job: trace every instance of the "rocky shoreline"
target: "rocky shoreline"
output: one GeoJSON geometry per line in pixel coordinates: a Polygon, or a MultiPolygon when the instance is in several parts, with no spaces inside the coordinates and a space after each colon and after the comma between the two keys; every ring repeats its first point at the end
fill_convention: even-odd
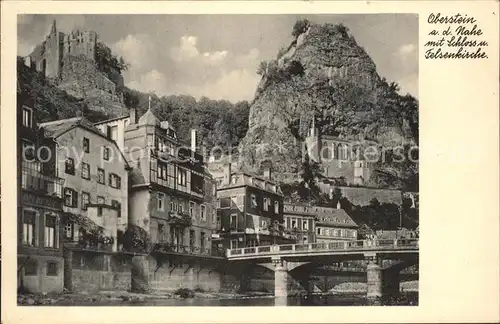
{"type": "Polygon", "coordinates": [[[94,304],[113,302],[142,302],[150,300],[179,299],[195,298],[196,299],[240,299],[253,298],[272,297],[271,293],[255,292],[242,294],[234,293],[224,293],[202,292],[184,289],[183,290],[174,292],[137,293],[126,291],[111,291],[89,292],[71,293],[67,292],[59,293],[41,293],[37,294],[29,293],[18,293],[17,300],[17,305],[77,305],[83,303],[96,303],[94,304]]]}

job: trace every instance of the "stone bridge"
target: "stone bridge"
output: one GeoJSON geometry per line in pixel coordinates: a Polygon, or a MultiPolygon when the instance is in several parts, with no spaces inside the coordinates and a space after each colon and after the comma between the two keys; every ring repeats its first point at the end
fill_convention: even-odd
{"type": "Polygon", "coordinates": [[[287,281],[289,275],[301,284],[307,291],[311,290],[308,279],[314,268],[339,262],[361,260],[366,261],[367,289],[367,297],[372,299],[399,292],[400,274],[402,270],[418,263],[419,244],[417,239],[396,239],[394,240],[381,240],[345,241],[322,243],[279,245],[251,247],[227,250],[227,260],[234,264],[255,264],[274,271],[274,288],[276,300],[276,305],[286,305],[287,295],[287,281]]]}

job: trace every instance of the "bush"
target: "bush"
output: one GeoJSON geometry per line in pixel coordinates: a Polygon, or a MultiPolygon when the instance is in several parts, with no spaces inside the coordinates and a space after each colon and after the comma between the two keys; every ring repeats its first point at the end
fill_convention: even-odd
{"type": "Polygon", "coordinates": [[[194,296],[194,291],[190,289],[186,288],[178,288],[174,293],[174,295],[178,295],[182,298],[193,298],[194,296]]]}
{"type": "Polygon", "coordinates": [[[195,292],[203,293],[206,291],[200,286],[196,286],[194,289],[195,292]]]}

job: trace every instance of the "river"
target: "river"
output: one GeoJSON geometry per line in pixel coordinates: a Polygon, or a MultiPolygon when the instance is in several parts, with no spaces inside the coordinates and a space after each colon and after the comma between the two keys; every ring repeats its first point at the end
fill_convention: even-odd
{"type": "MultiPolygon", "coordinates": [[[[267,296],[263,297],[256,297],[232,299],[211,299],[197,298],[175,299],[165,299],[138,301],[123,301],[109,300],[111,301],[102,300],[98,302],[79,303],[78,306],[274,306],[275,300],[273,296],[267,296]]],[[[317,295],[313,295],[298,297],[288,297],[287,306],[359,306],[382,305],[410,305],[414,306],[418,305],[418,293],[413,293],[405,293],[396,299],[375,302],[371,302],[366,299],[363,294],[344,294],[321,296],[317,295]]],[[[57,303],[62,306],[65,303],[57,303]]]]}

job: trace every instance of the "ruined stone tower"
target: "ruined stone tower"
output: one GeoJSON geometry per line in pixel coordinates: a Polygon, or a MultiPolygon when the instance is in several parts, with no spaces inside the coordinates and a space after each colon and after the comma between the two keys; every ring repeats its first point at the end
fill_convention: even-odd
{"type": "Polygon", "coordinates": [[[43,42],[37,46],[31,54],[25,58],[25,64],[44,74],[45,78],[52,79],[58,88],[77,98],[85,99],[87,105],[93,110],[101,111],[111,117],[121,116],[124,112],[123,93],[122,89],[124,85],[123,78],[119,70],[109,66],[105,73],[97,65],[98,57],[98,34],[94,31],[85,31],[75,30],[67,34],[57,31],[56,21],[54,21],[47,36],[43,42]]]}

